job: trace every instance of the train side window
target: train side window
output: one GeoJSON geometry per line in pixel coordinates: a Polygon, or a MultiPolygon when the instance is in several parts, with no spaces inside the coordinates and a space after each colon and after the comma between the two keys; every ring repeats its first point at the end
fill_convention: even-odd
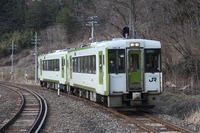
{"type": "Polygon", "coordinates": [[[46,70],[48,70],[49,66],[49,61],[47,59],[46,64],[46,70]]]}
{"type": "Polygon", "coordinates": [[[73,61],[72,59],[73,63],[72,63],[73,65],[73,72],[84,73],[96,73],[96,58],[93,54],[92,56],[85,56],[73,58],[73,61]]]}
{"type": "Polygon", "coordinates": [[[105,61],[104,60],[105,56],[103,54],[103,65],[105,65],[105,61]]]}
{"type": "Polygon", "coordinates": [[[75,72],[75,58],[72,59],[73,67],[73,72],[75,72]]]}
{"type": "Polygon", "coordinates": [[[92,56],[89,56],[89,73],[93,73],[93,63],[92,58],[93,60],[92,56]]]}
{"type": "Polygon", "coordinates": [[[49,70],[53,71],[53,60],[50,60],[51,64],[50,62],[51,65],[51,69],[49,70]]]}
{"type": "Polygon", "coordinates": [[[54,60],[54,69],[53,67],[54,71],[57,71],[57,62],[58,61],[54,60]]]}
{"type": "Polygon", "coordinates": [[[52,59],[51,61],[51,71],[54,71],[53,66],[54,66],[53,62],[54,63],[52,59]]]}
{"type": "Polygon", "coordinates": [[[50,70],[51,72],[52,70],[52,60],[49,60],[50,70]]]}
{"type": "Polygon", "coordinates": [[[102,72],[102,55],[100,55],[99,58],[99,71],[102,72]]]}
{"type": "Polygon", "coordinates": [[[44,62],[45,63],[44,66],[44,70],[47,70],[48,67],[46,66],[48,66],[47,61],[46,59],[44,62]]]}
{"type": "Polygon", "coordinates": [[[84,62],[83,57],[80,57],[81,61],[81,73],[84,73],[84,62]]]}
{"type": "Polygon", "coordinates": [[[123,49],[110,49],[108,52],[108,57],[109,59],[108,60],[109,66],[108,70],[109,68],[109,73],[125,73],[125,50],[123,49]]]}
{"type": "Polygon", "coordinates": [[[48,62],[48,65],[47,70],[50,71],[51,69],[51,61],[50,60],[46,61],[48,62]]]}
{"type": "Polygon", "coordinates": [[[53,66],[52,71],[56,71],[55,70],[56,63],[55,60],[52,60],[53,66]]]}
{"type": "Polygon", "coordinates": [[[146,50],[145,51],[145,72],[157,72],[161,71],[161,67],[160,63],[161,64],[160,49],[148,49],[146,50]]]}
{"type": "Polygon", "coordinates": [[[47,68],[50,72],[51,70],[51,60],[48,60],[48,68],[47,68]]]}
{"type": "Polygon", "coordinates": [[[118,73],[125,73],[125,51],[123,50],[118,50],[117,54],[118,56],[118,73]]]}
{"type": "Polygon", "coordinates": [[[62,57],[61,64],[62,68],[64,66],[64,62],[62,57]]]}
{"type": "Polygon", "coordinates": [[[77,58],[78,64],[78,68],[77,72],[79,72],[80,74],[81,70],[81,58],[79,57],[77,58]]]}
{"type": "Polygon", "coordinates": [[[108,55],[109,57],[109,73],[116,73],[116,50],[109,50],[108,54],[109,53],[109,55],[108,55]]]}
{"type": "Polygon", "coordinates": [[[50,63],[48,59],[47,61],[47,71],[51,70],[50,69],[50,63]]]}
{"type": "Polygon", "coordinates": [[[42,69],[45,70],[45,61],[43,61],[42,65],[42,69]]]}
{"type": "Polygon", "coordinates": [[[47,70],[47,61],[45,59],[43,66],[44,64],[44,70],[47,70]]]}
{"type": "Polygon", "coordinates": [[[59,71],[59,59],[56,60],[57,67],[57,71],[59,71]]]}
{"type": "Polygon", "coordinates": [[[86,55],[84,58],[84,73],[88,73],[88,57],[86,55]]]}
{"type": "Polygon", "coordinates": [[[93,73],[96,74],[96,56],[93,56],[93,73]]]}
{"type": "Polygon", "coordinates": [[[77,62],[78,58],[73,58],[73,72],[77,72],[78,70],[78,60],[77,62]]]}
{"type": "Polygon", "coordinates": [[[58,71],[57,66],[57,60],[58,59],[54,60],[54,69],[53,67],[54,71],[58,71]]]}
{"type": "Polygon", "coordinates": [[[75,58],[75,70],[73,71],[78,72],[78,58],[75,58]]]}
{"type": "Polygon", "coordinates": [[[65,59],[63,57],[63,66],[65,66],[65,59]]]}

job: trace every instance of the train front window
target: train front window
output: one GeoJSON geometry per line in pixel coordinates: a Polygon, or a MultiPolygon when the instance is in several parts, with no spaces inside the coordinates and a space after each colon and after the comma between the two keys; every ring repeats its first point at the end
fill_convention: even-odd
{"type": "Polygon", "coordinates": [[[160,72],[161,70],[161,60],[160,51],[161,53],[160,49],[148,49],[146,50],[145,51],[145,72],[160,72]]]}
{"type": "Polygon", "coordinates": [[[112,49],[108,51],[108,55],[109,61],[108,59],[109,63],[109,73],[125,73],[125,50],[120,49],[116,50],[117,49],[112,49]]]}

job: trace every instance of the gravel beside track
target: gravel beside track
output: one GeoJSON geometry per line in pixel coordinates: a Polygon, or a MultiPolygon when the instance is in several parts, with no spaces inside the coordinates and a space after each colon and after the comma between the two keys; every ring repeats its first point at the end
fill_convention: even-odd
{"type": "MultiPolygon", "coordinates": [[[[56,91],[52,91],[45,88],[42,88],[38,86],[28,85],[24,85],[24,87],[28,88],[37,92],[45,98],[48,104],[48,115],[41,132],[44,133],[67,133],[65,132],[74,133],[129,133],[133,133],[140,132],[140,128],[135,125],[130,123],[125,120],[107,112],[103,110],[94,107],[80,100],[75,99],[67,96],[61,93],[60,97],[58,97],[56,91]]],[[[7,117],[11,117],[9,113],[4,112],[11,112],[11,111],[16,103],[16,100],[13,99],[17,94],[10,90],[3,89],[0,85],[0,125],[7,117]]],[[[198,132],[198,126],[193,124],[186,123],[175,118],[169,116],[158,114],[159,117],[170,122],[185,128],[193,132],[198,132]]]]}
{"type": "Polygon", "coordinates": [[[0,86],[0,126],[1,128],[4,121],[13,117],[12,110],[14,110],[15,106],[17,103],[17,98],[20,96],[15,92],[2,86],[0,86]]]}
{"type": "Polygon", "coordinates": [[[108,113],[102,110],[100,110],[90,105],[88,105],[84,102],[65,96],[61,94],[59,98],[56,93],[48,90],[44,88],[45,89],[41,89],[40,87],[29,86],[29,88],[35,88],[35,90],[45,98],[48,104],[48,109],[49,107],[47,119],[43,128],[41,132],[62,133],[70,132],[79,133],[101,133],[99,132],[107,133],[105,132],[114,133],[131,133],[138,132],[139,128],[134,125],[129,123],[123,119],[119,118],[112,114],[108,114],[108,113]]]}

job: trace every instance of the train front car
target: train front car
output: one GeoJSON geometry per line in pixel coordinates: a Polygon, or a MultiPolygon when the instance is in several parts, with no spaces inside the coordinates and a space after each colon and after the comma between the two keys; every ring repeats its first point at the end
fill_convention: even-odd
{"type": "Polygon", "coordinates": [[[108,97],[108,107],[123,107],[146,108],[150,108],[154,106],[156,98],[162,91],[162,82],[161,59],[161,45],[159,41],[146,40],[140,39],[125,39],[121,40],[111,41],[108,45],[108,57],[109,69],[108,73],[109,77],[109,87],[110,93],[108,97]]]}

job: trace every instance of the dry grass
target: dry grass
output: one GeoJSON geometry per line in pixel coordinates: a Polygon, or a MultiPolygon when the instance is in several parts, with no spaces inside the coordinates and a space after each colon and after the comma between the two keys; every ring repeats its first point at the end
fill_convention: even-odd
{"type": "Polygon", "coordinates": [[[165,91],[161,94],[157,100],[157,102],[155,108],[154,108],[157,112],[170,115],[183,119],[189,120],[190,118],[190,122],[194,122],[196,123],[200,122],[200,117],[197,117],[199,111],[200,109],[200,95],[187,95],[183,93],[173,93],[165,91]],[[194,119],[195,118],[197,119],[194,119]]]}

